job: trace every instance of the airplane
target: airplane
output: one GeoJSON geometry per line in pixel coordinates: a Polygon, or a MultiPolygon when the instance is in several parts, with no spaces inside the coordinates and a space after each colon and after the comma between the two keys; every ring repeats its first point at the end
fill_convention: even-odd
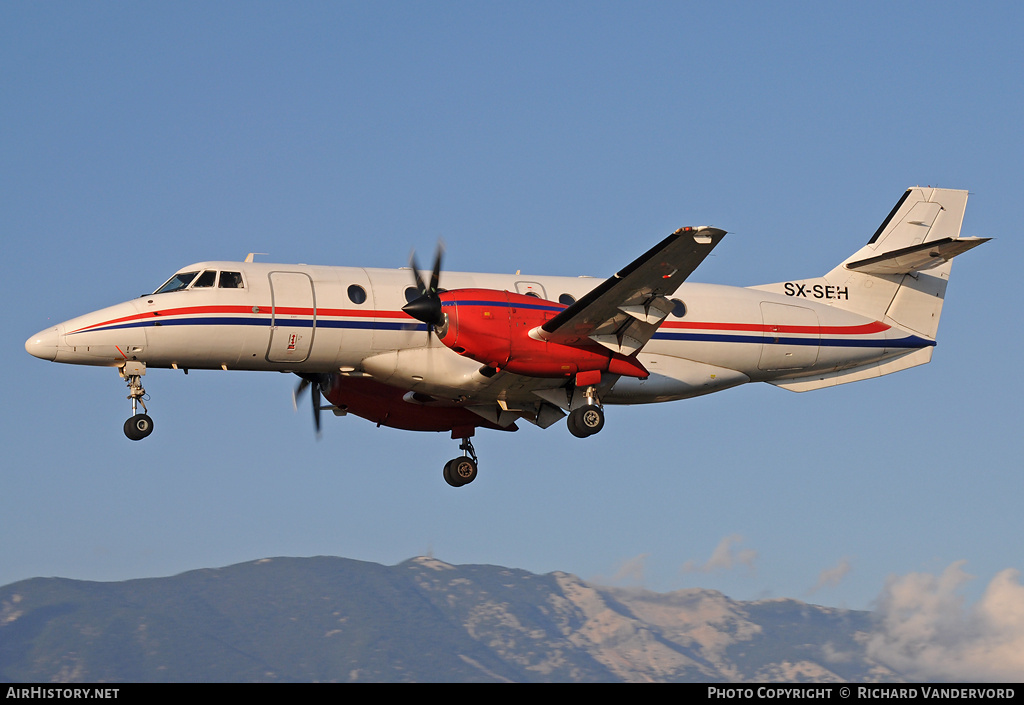
{"type": "Polygon", "coordinates": [[[185,266],[150,294],[53,325],[26,340],[25,349],[36,358],[63,363],[115,367],[127,386],[133,412],[123,427],[127,438],[140,441],[153,431],[142,380],[149,368],[242,370],[292,372],[300,377],[292,402],[309,389],[318,437],[321,411],[354,415],[383,426],[416,431],[450,432],[463,454],[444,464],[443,479],[456,488],[476,479],[479,461],[471,441],[477,428],[514,431],[520,419],[546,429],[565,417],[570,434],[583,439],[603,430],[606,406],[676,401],[759,381],[800,392],[882,376],[930,361],[953,258],[991,239],[960,236],[968,192],[915,186],[905,192],[867,244],[823,276],[745,288],[688,282],[688,278],[727,233],[709,226],[679,228],[609,279],[443,272],[440,246],[428,279],[419,271],[413,254],[408,270],[259,263],[251,253],[244,262],[210,261],[185,266]]]}

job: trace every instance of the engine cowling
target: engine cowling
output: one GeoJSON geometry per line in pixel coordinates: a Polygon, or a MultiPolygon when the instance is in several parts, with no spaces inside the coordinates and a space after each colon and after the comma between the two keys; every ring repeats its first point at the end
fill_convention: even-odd
{"type": "Polygon", "coordinates": [[[596,344],[571,346],[539,340],[530,336],[529,332],[555,316],[566,307],[562,304],[512,292],[489,289],[458,289],[439,294],[443,321],[434,329],[442,343],[457,353],[496,369],[534,377],[551,378],[570,377],[581,372],[601,372],[645,379],[650,374],[635,357],[627,357],[596,344]]]}

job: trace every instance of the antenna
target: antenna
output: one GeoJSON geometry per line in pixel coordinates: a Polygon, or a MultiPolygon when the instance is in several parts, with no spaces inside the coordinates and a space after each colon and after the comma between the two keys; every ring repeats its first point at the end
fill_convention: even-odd
{"type": "Polygon", "coordinates": [[[250,263],[254,262],[254,255],[265,255],[269,253],[265,253],[251,252],[247,254],[247,255],[244,261],[246,263],[250,263]]]}

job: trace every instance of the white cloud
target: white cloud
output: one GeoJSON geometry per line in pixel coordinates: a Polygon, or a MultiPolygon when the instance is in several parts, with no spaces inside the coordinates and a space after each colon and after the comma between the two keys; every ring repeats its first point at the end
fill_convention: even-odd
{"type": "Polygon", "coordinates": [[[692,561],[687,561],[682,567],[682,572],[687,573],[693,572],[710,573],[728,570],[740,564],[745,565],[752,570],[758,553],[754,550],[748,548],[738,549],[737,545],[743,542],[743,537],[737,534],[733,534],[723,538],[715,548],[709,560],[703,564],[698,566],[692,561]]]}
{"type": "Polygon", "coordinates": [[[842,580],[850,571],[852,567],[848,558],[844,556],[835,567],[824,570],[820,573],[817,583],[809,590],[807,594],[811,594],[825,587],[833,587],[839,584],[842,580]]]}
{"type": "Polygon", "coordinates": [[[1024,681],[1024,588],[1019,581],[1020,573],[1011,569],[1003,570],[992,579],[980,600],[973,606],[966,605],[959,589],[972,578],[963,569],[963,561],[951,565],[939,576],[921,573],[891,577],[878,600],[877,612],[880,622],[867,641],[867,652],[869,656],[915,679],[949,681],[1024,681]]]}
{"type": "Polygon", "coordinates": [[[644,553],[629,559],[620,564],[612,579],[613,584],[619,584],[623,582],[631,582],[642,585],[644,581],[646,566],[646,561],[649,554],[644,553]]]}

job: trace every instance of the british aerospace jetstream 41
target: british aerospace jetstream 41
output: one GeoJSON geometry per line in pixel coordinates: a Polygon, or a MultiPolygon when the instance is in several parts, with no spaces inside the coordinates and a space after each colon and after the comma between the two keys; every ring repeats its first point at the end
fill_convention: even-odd
{"type": "Polygon", "coordinates": [[[749,382],[767,382],[796,392],[886,375],[930,361],[953,257],[988,240],[959,236],[968,192],[917,186],[906,191],[866,245],[822,277],[744,288],[684,282],[727,233],[714,227],[681,227],[612,277],[596,285],[588,278],[442,272],[440,248],[428,279],[412,263],[411,271],[253,262],[201,262],[181,269],[151,294],[63,322],[29,338],[25,349],[36,357],[57,362],[115,367],[127,385],[133,413],[123,427],[129,440],[149,436],[154,423],[145,410],[142,379],[149,368],[291,371],[300,377],[294,396],[309,390],[318,434],[321,410],[356,415],[377,424],[406,430],[450,432],[464,453],[444,466],[444,479],[455,487],[475,480],[478,460],[470,439],[478,428],[514,431],[520,419],[546,429],[567,415],[568,431],[581,439],[601,431],[608,405],[666,402],[711,393],[749,382]]]}

